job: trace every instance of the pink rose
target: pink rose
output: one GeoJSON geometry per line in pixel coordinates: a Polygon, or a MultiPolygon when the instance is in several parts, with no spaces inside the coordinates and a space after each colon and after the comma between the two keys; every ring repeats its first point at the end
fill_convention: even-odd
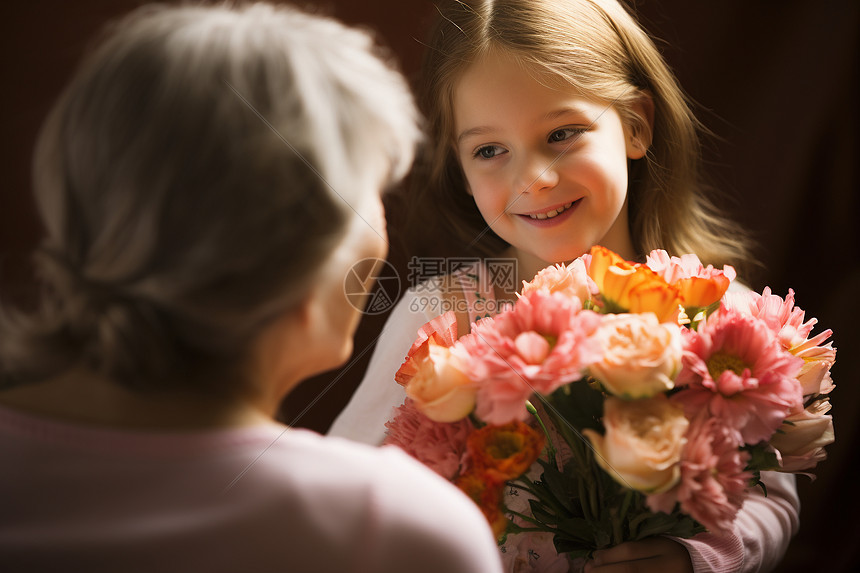
{"type": "Polygon", "coordinates": [[[822,399],[814,402],[805,409],[787,417],[786,421],[772,437],[769,443],[780,453],[780,471],[793,472],[814,467],[819,462],[826,458],[825,447],[834,441],[834,434],[832,416],[827,414],[831,406],[828,399],[822,399]]]}
{"type": "Polygon", "coordinates": [[[416,407],[430,419],[439,422],[455,422],[465,417],[474,409],[477,386],[464,374],[463,357],[458,354],[463,350],[458,344],[450,348],[438,345],[430,338],[427,357],[418,363],[416,372],[406,385],[406,395],[415,402],[416,407]]]}
{"type": "Polygon", "coordinates": [[[601,324],[595,335],[602,346],[603,356],[601,360],[589,366],[590,374],[601,382],[605,390],[614,395],[625,398],[644,398],[670,390],[674,387],[673,379],[680,369],[683,354],[680,329],[677,325],[669,323],[660,324],[653,313],[632,314],[603,315],[601,324]]]}
{"type": "Polygon", "coordinates": [[[652,398],[628,401],[610,397],[605,401],[603,422],[606,429],[605,437],[590,429],[582,430],[595,449],[595,457],[599,465],[617,481],[624,486],[646,493],[660,493],[672,488],[678,481],[680,475],[679,462],[685,442],[685,434],[689,424],[682,408],[669,401],[664,395],[660,394],[652,398]]]}

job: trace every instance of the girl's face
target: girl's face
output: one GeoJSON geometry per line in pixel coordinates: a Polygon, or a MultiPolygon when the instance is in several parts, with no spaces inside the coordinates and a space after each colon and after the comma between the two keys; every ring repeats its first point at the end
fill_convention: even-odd
{"type": "Polygon", "coordinates": [[[617,112],[611,105],[585,98],[573,91],[555,89],[541,84],[516,62],[502,55],[491,54],[466,70],[454,92],[455,147],[471,194],[489,227],[517,250],[521,259],[537,258],[547,263],[569,261],[583,254],[595,244],[601,244],[628,258],[635,256],[627,223],[627,158],[641,158],[646,151],[623,124],[617,112]]]}

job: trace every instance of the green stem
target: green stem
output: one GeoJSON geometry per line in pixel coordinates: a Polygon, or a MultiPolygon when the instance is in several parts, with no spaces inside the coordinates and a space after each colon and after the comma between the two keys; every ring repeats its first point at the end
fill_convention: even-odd
{"type": "Polygon", "coordinates": [[[549,461],[554,465],[556,465],[556,450],[554,446],[548,430],[533,404],[529,401],[526,401],[526,410],[535,417],[547,439],[547,449],[549,461]]]}
{"type": "MultiPolygon", "coordinates": [[[[555,532],[556,530],[538,521],[532,517],[513,510],[508,509],[507,512],[537,526],[538,527],[533,530],[537,530],[547,532],[555,532]]],[[[514,524],[514,526],[519,527],[514,524]]]]}

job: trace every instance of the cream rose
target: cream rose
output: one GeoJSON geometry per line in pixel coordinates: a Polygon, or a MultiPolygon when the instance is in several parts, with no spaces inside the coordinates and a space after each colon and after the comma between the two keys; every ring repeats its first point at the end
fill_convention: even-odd
{"type": "Polygon", "coordinates": [[[529,282],[523,281],[522,295],[534,290],[545,290],[552,293],[557,292],[569,297],[575,297],[581,302],[590,301],[598,293],[596,285],[592,279],[588,276],[586,266],[582,259],[578,258],[568,265],[562,264],[551,265],[542,270],[529,282]]]}
{"type": "Polygon", "coordinates": [[[456,346],[448,348],[431,342],[428,349],[428,356],[419,364],[417,372],[406,386],[406,394],[414,401],[417,408],[429,418],[437,422],[454,422],[466,417],[475,407],[476,386],[463,371],[464,358],[459,355],[460,348],[456,346]]]}
{"type": "Polygon", "coordinates": [[[824,447],[835,441],[832,417],[827,414],[831,406],[829,400],[823,399],[812,403],[806,409],[787,417],[786,421],[772,437],[770,443],[779,453],[781,458],[780,465],[780,471],[793,472],[814,467],[820,461],[826,458],[824,447]]]}
{"type": "Polygon", "coordinates": [[[595,457],[599,465],[617,481],[624,486],[649,494],[666,492],[678,482],[680,475],[679,460],[686,440],[685,436],[689,423],[681,407],[672,403],[662,394],[652,398],[637,400],[626,400],[610,397],[605,401],[603,422],[606,430],[604,437],[590,429],[582,430],[595,449],[595,457]]]}
{"type": "Polygon", "coordinates": [[[680,369],[682,353],[681,330],[676,324],[660,323],[653,313],[637,314],[614,314],[604,315],[602,322],[595,335],[602,347],[603,356],[602,360],[589,366],[590,374],[600,382],[608,393],[625,398],[639,398],[648,397],[673,389],[674,378],[680,369]]]}

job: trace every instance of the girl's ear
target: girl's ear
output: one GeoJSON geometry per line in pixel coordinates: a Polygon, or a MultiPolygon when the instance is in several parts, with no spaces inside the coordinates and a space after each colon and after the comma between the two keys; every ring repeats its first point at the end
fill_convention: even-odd
{"type": "Polygon", "coordinates": [[[645,155],[652,142],[652,138],[654,121],[654,103],[649,91],[643,89],[632,106],[631,112],[637,117],[627,127],[627,140],[626,145],[627,157],[630,159],[640,159],[645,155]]]}

